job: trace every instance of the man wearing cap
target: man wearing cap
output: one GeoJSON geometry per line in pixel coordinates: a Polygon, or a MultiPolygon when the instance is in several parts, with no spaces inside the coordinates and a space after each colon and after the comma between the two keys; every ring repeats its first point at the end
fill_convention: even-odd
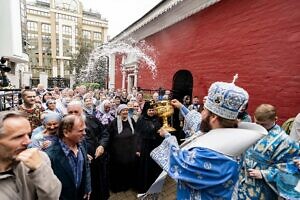
{"type": "Polygon", "coordinates": [[[234,85],[234,83],[217,82],[212,84],[209,90],[207,100],[204,105],[204,109],[201,114],[202,120],[200,130],[206,134],[194,137],[184,143],[179,148],[176,138],[164,130],[160,129],[160,135],[166,137],[161,145],[151,152],[151,156],[173,179],[177,180],[177,199],[231,199],[235,184],[238,179],[238,163],[236,159],[239,155],[260,138],[267,133],[261,126],[247,123],[238,127],[237,116],[239,111],[248,100],[248,93],[243,89],[234,85]]]}

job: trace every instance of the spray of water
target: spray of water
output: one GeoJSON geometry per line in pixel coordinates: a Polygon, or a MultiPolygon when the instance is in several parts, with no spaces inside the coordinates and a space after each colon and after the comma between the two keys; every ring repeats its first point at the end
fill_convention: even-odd
{"type": "Polygon", "coordinates": [[[137,42],[132,39],[128,39],[128,40],[120,42],[112,42],[105,44],[94,49],[90,55],[86,68],[82,69],[79,77],[81,81],[88,82],[94,82],[97,70],[97,61],[106,57],[110,57],[111,55],[116,53],[125,54],[135,55],[139,62],[144,62],[141,66],[145,67],[151,71],[154,80],[157,74],[156,61],[155,63],[157,53],[153,47],[147,44],[144,40],[137,42]]]}

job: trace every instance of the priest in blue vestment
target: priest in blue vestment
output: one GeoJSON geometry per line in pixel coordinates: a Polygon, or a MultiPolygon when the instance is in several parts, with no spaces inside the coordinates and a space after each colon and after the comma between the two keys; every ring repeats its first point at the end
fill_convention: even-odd
{"type": "MultiPolygon", "coordinates": [[[[202,199],[231,199],[234,187],[238,179],[239,164],[236,158],[250,146],[262,137],[267,134],[263,127],[250,123],[242,123],[238,125],[237,116],[240,110],[248,101],[248,93],[243,89],[235,85],[234,81],[231,83],[217,82],[212,84],[208,92],[208,98],[204,105],[204,109],[201,113],[201,118],[200,129],[205,135],[199,134],[195,137],[190,137],[179,147],[176,138],[161,128],[159,134],[165,138],[161,145],[151,152],[151,156],[168,174],[171,177],[177,181],[177,199],[183,200],[202,199]]],[[[188,114],[186,119],[194,119],[188,114]]],[[[171,100],[175,103],[177,100],[171,100]]]]}

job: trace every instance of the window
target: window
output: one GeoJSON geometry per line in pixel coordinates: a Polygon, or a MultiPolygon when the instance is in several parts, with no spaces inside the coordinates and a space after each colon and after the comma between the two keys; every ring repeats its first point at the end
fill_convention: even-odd
{"type": "Polygon", "coordinates": [[[72,40],[71,38],[63,38],[63,55],[66,56],[71,56],[72,54],[72,48],[71,44],[72,40]]]}
{"type": "Polygon", "coordinates": [[[72,28],[69,26],[67,26],[63,25],[62,29],[62,33],[66,35],[72,35],[72,28]]]}
{"type": "Polygon", "coordinates": [[[33,31],[38,31],[38,29],[37,22],[29,21],[28,20],[27,25],[28,30],[33,31]]]}
{"type": "Polygon", "coordinates": [[[43,65],[47,68],[51,68],[51,57],[47,55],[43,55],[43,65]]]}
{"type": "Polygon", "coordinates": [[[42,48],[43,54],[50,54],[51,50],[51,36],[49,35],[42,35],[42,48]]]}
{"type": "Polygon", "coordinates": [[[42,32],[47,33],[51,33],[51,28],[50,24],[42,24],[42,32]]]}
{"type": "Polygon", "coordinates": [[[51,42],[51,36],[49,35],[42,35],[42,43],[50,46],[51,42]]]}
{"type": "Polygon", "coordinates": [[[37,52],[38,48],[38,34],[36,33],[28,33],[28,50],[31,50],[29,51],[34,52],[35,49],[37,52]]]}
{"type": "Polygon", "coordinates": [[[99,32],[94,32],[94,40],[101,40],[101,33],[99,32]]]}
{"type": "Polygon", "coordinates": [[[86,30],[83,30],[83,37],[86,39],[91,39],[91,32],[86,30]]]}
{"type": "Polygon", "coordinates": [[[56,45],[56,54],[59,55],[59,41],[58,36],[57,34],[56,45]]]}
{"type": "Polygon", "coordinates": [[[28,40],[37,40],[38,38],[38,34],[34,33],[28,33],[28,40]]]}
{"type": "Polygon", "coordinates": [[[100,46],[101,44],[101,42],[94,42],[94,48],[100,46]]]}

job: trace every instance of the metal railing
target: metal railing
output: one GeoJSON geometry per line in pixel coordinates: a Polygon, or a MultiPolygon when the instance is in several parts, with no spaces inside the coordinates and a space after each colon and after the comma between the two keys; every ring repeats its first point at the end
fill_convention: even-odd
{"type": "Polygon", "coordinates": [[[0,89],[0,111],[10,110],[19,105],[22,103],[21,96],[21,89],[0,89]]]}
{"type": "Polygon", "coordinates": [[[60,88],[63,88],[70,87],[70,80],[65,78],[63,78],[59,76],[57,77],[52,77],[48,78],[48,87],[51,88],[56,87],[56,86],[60,88]]]}

